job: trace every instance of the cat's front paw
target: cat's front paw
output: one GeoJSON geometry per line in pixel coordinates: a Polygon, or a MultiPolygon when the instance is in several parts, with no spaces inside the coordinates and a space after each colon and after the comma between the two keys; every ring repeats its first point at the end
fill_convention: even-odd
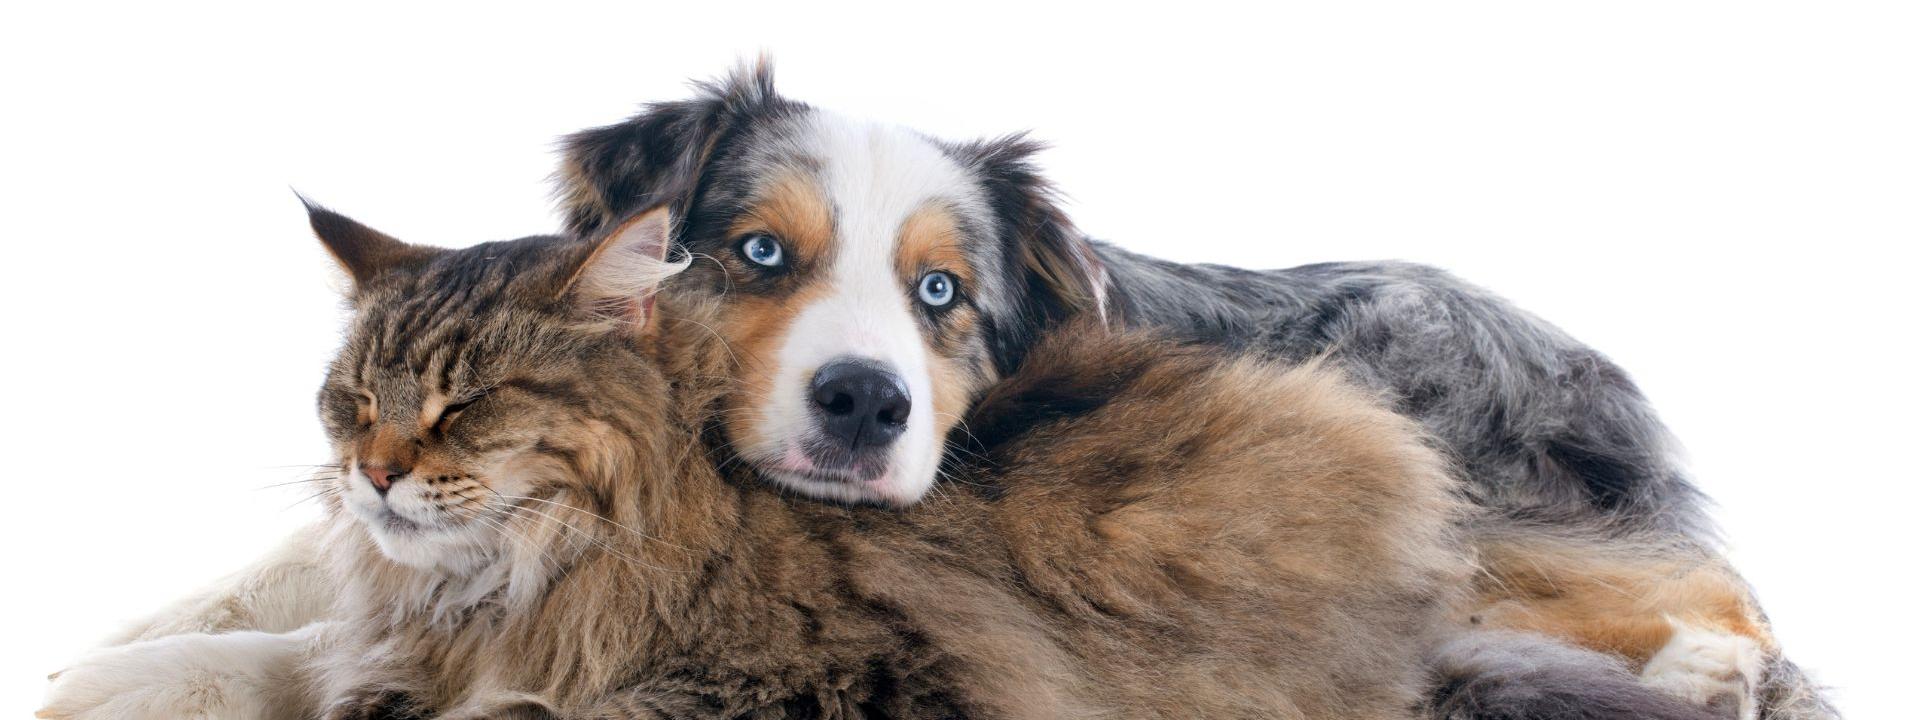
{"type": "Polygon", "coordinates": [[[1667,644],[1648,661],[1641,672],[1641,680],[1651,686],[1716,712],[1729,720],[1754,720],[1758,715],[1756,694],[1765,657],[1765,650],[1753,639],[1714,629],[1697,627],[1675,622],[1675,633],[1667,644]]]}
{"type": "Polygon", "coordinates": [[[92,653],[70,667],[53,675],[44,706],[35,717],[58,720],[144,720],[148,719],[233,720],[258,720],[288,717],[273,688],[266,687],[246,671],[223,666],[216,636],[183,635],[103,649],[92,653]]]}

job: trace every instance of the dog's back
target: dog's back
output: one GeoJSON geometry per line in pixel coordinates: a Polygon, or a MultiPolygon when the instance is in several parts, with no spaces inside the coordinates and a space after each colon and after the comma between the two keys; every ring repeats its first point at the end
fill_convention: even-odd
{"type": "MultiPolygon", "coordinates": [[[[1434,268],[1406,263],[1330,263],[1267,271],[1172,263],[1096,245],[1112,282],[1113,313],[1130,325],[1165,329],[1194,341],[1294,360],[1325,357],[1418,422],[1457,459],[1473,502],[1489,513],[1475,541],[1484,555],[1481,600],[1488,625],[1516,628],[1605,653],[1649,682],[1699,706],[1730,707],[1733,717],[1831,718],[1816,686],[1781,656],[1750,589],[1720,556],[1702,496],[1683,473],[1670,433],[1624,371],[1598,352],[1489,292],[1434,268]]],[[[1570,685],[1559,681],[1531,698],[1542,702],[1570,685]]],[[[1584,712],[1606,717],[1610,703],[1588,703],[1584,712]]],[[[1614,671],[1586,673],[1600,689],[1614,671]]],[[[1505,673],[1508,679],[1543,675],[1505,673]]]]}
{"type": "Polygon", "coordinates": [[[1491,507],[1537,509],[1704,535],[1707,527],[1699,496],[1676,464],[1668,432],[1625,372],[1594,350],[1487,291],[1434,268],[1406,263],[1327,263],[1270,271],[1171,263],[1102,245],[1099,250],[1113,281],[1117,314],[1133,325],[1162,329],[1202,342],[1265,353],[1296,361],[1328,355],[1360,382],[1389,396],[1399,411],[1417,419],[1457,457],[1480,502],[1491,507]]]}

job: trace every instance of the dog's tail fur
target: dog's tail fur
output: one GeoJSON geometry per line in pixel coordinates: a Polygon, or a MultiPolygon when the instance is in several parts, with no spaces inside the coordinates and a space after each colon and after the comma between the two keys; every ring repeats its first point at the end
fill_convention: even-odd
{"type": "Polygon", "coordinates": [[[1617,657],[1575,647],[1535,633],[1474,629],[1442,643],[1434,653],[1435,687],[1426,716],[1438,720],[1531,720],[1549,718],[1560,720],[1718,720],[1718,715],[1708,708],[1696,707],[1641,683],[1617,657]]]}

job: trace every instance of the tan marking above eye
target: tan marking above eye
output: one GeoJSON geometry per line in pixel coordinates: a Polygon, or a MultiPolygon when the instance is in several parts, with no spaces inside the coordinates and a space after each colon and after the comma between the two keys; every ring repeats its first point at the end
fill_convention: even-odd
{"type": "Polygon", "coordinates": [[[931,271],[944,271],[953,276],[963,288],[971,287],[975,274],[964,248],[964,241],[957,222],[948,208],[941,204],[930,204],[914,212],[901,222],[896,260],[896,270],[908,288],[916,287],[920,276],[931,271]]]}
{"type": "Polygon", "coordinates": [[[783,244],[787,260],[817,261],[829,254],[834,233],[831,207],[814,178],[798,172],[787,172],[769,182],[730,229],[730,243],[753,233],[769,233],[783,244]]]}

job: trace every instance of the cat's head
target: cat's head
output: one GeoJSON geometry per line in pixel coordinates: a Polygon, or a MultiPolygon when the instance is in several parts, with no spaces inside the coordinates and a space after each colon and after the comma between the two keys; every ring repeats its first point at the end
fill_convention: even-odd
{"type": "Polygon", "coordinates": [[[664,420],[666,382],[642,349],[652,333],[652,293],[658,282],[679,269],[664,260],[669,221],[665,209],[642,214],[596,241],[532,237],[453,250],[406,244],[336,213],[309,205],[312,228],[351,279],[352,325],[319,395],[319,411],[341,469],[328,504],[362,524],[386,556],[405,565],[457,573],[469,571],[514,549],[547,551],[573,528],[614,512],[620,474],[664,420]]]}

